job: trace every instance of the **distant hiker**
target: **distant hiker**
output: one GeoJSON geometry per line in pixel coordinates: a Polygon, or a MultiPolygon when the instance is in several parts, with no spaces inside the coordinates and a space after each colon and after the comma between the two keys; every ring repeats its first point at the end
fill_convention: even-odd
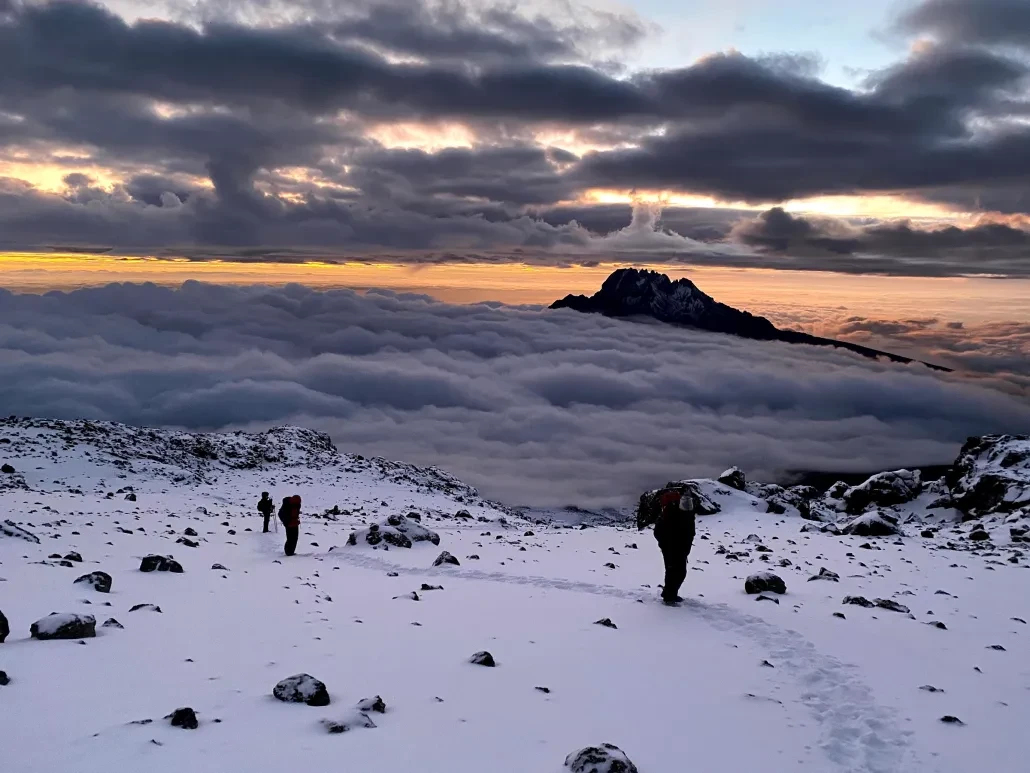
{"type": "MultiPolygon", "coordinates": [[[[680,488],[667,488],[650,495],[647,504],[642,501],[641,508],[649,507],[655,509],[654,532],[663,556],[665,568],[665,577],[661,600],[671,605],[683,600],[678,594],[687,572],[687,562],[695,535],[695,514],[697,507],[693,494],[688,490],[680,488]]],[[[646,521],[638,517],[638,525],[646,521]]]]}
{"type": "Polygon", "coordinates": [[[262,492],[257,508],[263,517],[263,533],[268,533],[270,518],[274,509],[274,504],[268,492],[262,492]]]}
{"type": "Polygon", "coordinates": [[[283,522],[286,533],[286,540],[284,548],[286,556],[293,556],[296,550],[299,534],[301,498],[298,494],[293,496],[284,498],[283,503],[279,511],[279,518],[283,522]]]}

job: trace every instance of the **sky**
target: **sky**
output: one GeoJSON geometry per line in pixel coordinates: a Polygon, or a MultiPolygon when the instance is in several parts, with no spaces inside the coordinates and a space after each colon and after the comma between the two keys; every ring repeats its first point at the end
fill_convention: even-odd
{"type": "Polygon", "coordinates": [[[869,0],[857,4],[798,0],[528,0],[156,0],[0,0],[0,402],[7,412],[73,418],[82,416],[201,429],[255,428],[288,421],[330,430],[342,449],[446,467],[493,496],[542,504],[626,504],[643,486],[741,464],[753,475],[781,478],[797,468],[866,471],[884,466],[947,463],[969,434],[1030,431],[1030,8],[1026,0],[869,0]],[[954,368],[951,374],[863,359],[845,352],[743,340],[546,310],[551,300],[596,289],[613,266],[640,265],[692,280],[716,299],[770,318],[777,325],[856,342],[954,368]]]}

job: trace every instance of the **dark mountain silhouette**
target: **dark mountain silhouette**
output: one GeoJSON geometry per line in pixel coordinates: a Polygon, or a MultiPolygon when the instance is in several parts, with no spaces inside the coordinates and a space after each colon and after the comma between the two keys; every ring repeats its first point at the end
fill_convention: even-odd
{"type": "MultiPolygon", "coordinates": [[[[842,348],[872,359],[883,357],[898,363],[912,363],[912,359],[852,343],[815,336],[798,331],[779,329],[767,319],[717,302],[685,278],[674,281],[657,272],[624,267],[613,272],[594,296],[570,295],[551,304],[552,309],[567,308],[586,313],[597,313],[611,317],[645,316],[670,324],[753,339],[842,348]]],[[[936,370],[946,371],[950,369],[928,363],[921,363],[936,370]]]]}

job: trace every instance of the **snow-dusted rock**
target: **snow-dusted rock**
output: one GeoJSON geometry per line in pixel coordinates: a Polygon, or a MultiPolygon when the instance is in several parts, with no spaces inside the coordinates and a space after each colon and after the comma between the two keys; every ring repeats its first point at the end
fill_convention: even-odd
{"type": "Polygon", "coordinates": [[[980,516],[992,513],[1009,513],[1030,505],[1030,436],[1000,435],[990,435],[968,439],[945,479],[956,508],[970,516],[980,516]]]}
{"type": "Polygon", "coordinates": [[[778,594],[782,594],[786,593],[786,584],[780,577],[770,572],[760,572],[747,577],[745,583],[745,591],[749,594],[756,594],[766,592],[773,592],[778,594]]]}
{"type": "Polygon", "coordinates": [[[324,719],[320,722],[329,734],[340,734],[355,729],[361,728],[372,729],[377,727],[374,721],[365,713],[358,710],[354,710],[344,717],[338,720],[324,719]]]}
{"type": "Polygon", "coordinates": [[[481,651],[472,655],[469,662],[473,664],[488,667],[495,667],[496,663],[491,653],[487,651],[481,651]]]}
{"type": "Polygon", "coordinates": [[[638,773],[638,769],[621,749],[611,744],[604,743],[596,747],[588,747],[572,753],[568,755],[565,761],[565,767],[572,773],[638,773]]]}
{"type": "Polygon", "coordinates": [[[447,551],[442,551],[438,557],[433,561],[433,566],[452,565],[457,566],[461,564],[457,558],[447,551]]]}
{"type": "Polygon", "coordinates": [[[181,565],[169,556],[149,555],[142,559],[140,567],[140,572],[151,572],[155,571],[177,573],[183,573],[183,569],[181,565]]]}
{"type": "Polygon", "coordinates": [[[112,586],[112,579],[110,575],[101,571],[94,572],[81,576],[74,581],[74,584],[87,584],[93,587],[97,592],[104,593],[109,593],[112,586]]]}
{"type": "Polygon", "coordinates": [[[299,674],[284,679],[277,683],[273,689],[273,696],[279,700],[285,702],[304,703],[311,706],[324,706],[330,704],[330,698],[325,684],[319,680],[307,674],[299,674]]]}
{"type": "Polygon", "coordinates": [[[160,606],[150,603],[141,603],[133,606],[129,609],[129,612],[144,611],[149,611],[157,613],[163,613],[160,606]]]}
{"type": "Polygon", "coordinates": [[[5,520],[0,525],[0,538],[4,537],[8,537],[16,539],[21,539],[34,544],[39,544],[40,540],[35,534],[17,525],[12,520],[5,520]]]}
{"type": "Polygon", "coordinates": [[[828,570],[824,567],[822,567],[817,574],[810,577],[809,581],[823,580],[828,581],[839,582],[839,575],[836,573],[828,570]]]}
{"type": "Polygon", "coordinates": [[[106,628],[120,629],[124,630],[124,626],[118,621],[114,618],[109,618],[103,623],[101,627],[106,628]]]}
{"type": "Polygon", "coordinates": [[[890,506],[910,502],[922,492],[922,484],[920,471],[901,470],[884,472],[873,475],[861,484],[851,487],[841,495],[847,512],[854,515],[864,513],[870,506],[890,506]]]}
{"type": "Polygon", "coordinates": [[[365,714],[374,712],[377,713],[386,713],[386,705],[383,699],[378,694],[372,698],[365,698],[358,702],[356,709],[360,712],[365,714]]]}
{"type": "Polygon", "coordinates": [[[384,543],[397,547],[406,548],[411,548],[414,542],[428,542],[438,546],[441,540],[438,534],[424,527],[414,519],[406,516],[396,515],[391,515],[385,521],[351,533],[346,544],[353,546],[362,543],[374,546],[384,543]]]}
{"type": "Polygon", "coordinates": [[[739,468],[735,466],[726,470],[717,478],[718,482],[726,486],[742,491],[746,490],[746,478],[744,472],[739,468]]]}
{"type": "Polygon", "coordinates": [[[871,512],[853,519],[842,529],[843,533],[858,536],[890,536],[902,534],[897,517],[881,512],[871,512]]]}
{"type": "Polygon", "coordinates": [[[170,722],[171,726],[186,729],[198,729],[199,723],[195,711],[189,707],[177,708],[172,714],[166,717],[170,722]]]}
{"type": "Polygon", "coordinates": [[[3,643],[10,632],[9,622],[1,610],[0,611],[0,644],[3,643]]]}
{"type": "Polygon", "coordinates": [[[50,615],[39,620],[32,624],[30,628],[31,637],[41,640],[62,639],[78,639],[95,637],[95,630],[96,622],[93,616],[74,613],[51,613],[50,615]]]}

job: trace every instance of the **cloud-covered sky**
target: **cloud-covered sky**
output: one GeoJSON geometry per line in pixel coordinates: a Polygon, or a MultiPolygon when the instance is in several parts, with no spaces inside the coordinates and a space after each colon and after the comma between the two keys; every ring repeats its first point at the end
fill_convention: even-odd
{"type": "Polygon", "coordinates": [[[826,4],[800,0],[669,4],[660,0],[512,3],[505,0],[166,0],[160,1],[0,0],[0,250],[95,248],[131,254],[252,259],[336,258],[403,250],[408,260],[469,260],[485,253],[495,259],[588,262],[636,252],[667,260],[925,275],[981,273],[1021,277],[1030,272],[1030,5],[1024,0],[931,0],[861,3],[835,21],[826,4]],[[696,33],[674,44],[690,19],[696,33]]]}
{"type": "MultiPolygon", "coordinates": [[[[995,431],[1030,432],[1030,405],[1000,376],[967,377],[871,361],[846,352],[741,339],[582,314],[486,304],[451,306],[423,296],[304,288],[229,287],[189,282],[179,288],[124,284],[47,295],[0,293],[0,402],[8,414],[87,417],[204,429],[261,427],[291,421],[329,431],[343,450],[442,466],[476,485],[488,496],[531,504],[627,505],[645,488],[679,477],[717,474],[734,463],[759,480],[790,470],[866,471],[899,465],[950,462],[967,436],[995,431]]],[[[897,328],[866,332],[899,336],[897,328]]],[[[856,329],[870,322],[851,318],[856,329]]]]}

